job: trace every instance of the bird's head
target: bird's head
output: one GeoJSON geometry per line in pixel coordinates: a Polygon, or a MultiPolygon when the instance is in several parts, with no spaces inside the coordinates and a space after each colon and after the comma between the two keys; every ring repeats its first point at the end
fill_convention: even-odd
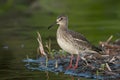
{"type": "Polygon", "coordinates": [[[68,17],[64,15],[62,15],[58,17],[56,21],[57,24],[60,25],[66,25],[68,22],[68,17]]]}
{"type": "Polygon", "coordinates": [[[56,24],[63,26],[67,26],[68,22],[68,17],[66,15],[62,15],[58,17],[57,16],[56,22],[55,22],[50,26],[47,28],[49,29],[55,25],[56,24]]]}

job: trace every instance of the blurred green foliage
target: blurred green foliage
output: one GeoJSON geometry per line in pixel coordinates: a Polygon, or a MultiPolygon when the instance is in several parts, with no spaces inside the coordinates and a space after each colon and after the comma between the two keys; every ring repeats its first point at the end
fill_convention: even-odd
{"type": "Polygon", "coordinates": [[[57,27],[55,27],[52,29],[48,31],[47,28],[47,27],[55,21],[56,17],[63,13],[68,15],[69,17],[69,28],[78,32],[80,32],[86,36],[92,43],[98,44],[99,41],[103,40],[103,41],[107,39],[110,35],[114,35],[115,37],[115,39],[120,37],[120,0],[73,0],[75,1],[71,0],[0,0],[0,24],[1,28],[0,30],[1,38],[0,40],[5,41],[3,42],[8,43],[11,45],[15,45],[18,43],[23,43],[29,45],[27,46],[32,46],[31,42],[35,42],[32,44],[37,44],[37,42],[35,40],[36,35],[36,31],[39,31],[42,35],[44,42],[48,41],[49,39],[54,40],[52,43],[52,45],[56,45],[55,36],[57,35],[55,35],[57,27]],[[25,43],[22,41],[26,41],[25,43]],[[9,38],[9,42],[8,40],[9,38]]]}

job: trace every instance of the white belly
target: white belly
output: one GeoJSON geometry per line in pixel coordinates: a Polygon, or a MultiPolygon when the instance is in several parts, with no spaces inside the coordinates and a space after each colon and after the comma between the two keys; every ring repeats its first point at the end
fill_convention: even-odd
{"type": "Polygon", "coordinates": [[[62,38],[58,38],[57,41],[60,47],[65,51],[71,54],[77,54],[76,51],[77,50],[73,47],[75,46],[73,46],[67,42],[63,39],[62,38]]]}

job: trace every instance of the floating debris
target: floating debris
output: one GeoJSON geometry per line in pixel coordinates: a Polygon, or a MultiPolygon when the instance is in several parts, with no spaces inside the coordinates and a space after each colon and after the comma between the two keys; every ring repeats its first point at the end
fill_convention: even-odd
{"type": "MultiPolygon", "coordinates": [[[[38,59],[27,59],[22,61],[30,64],[27,66],[26,67],[31,70],[36,70],[45,71],[56,72],[54,73],[58,72],[56,73],[63,72],[65,74],[66,74],[74,76],[89,78],[104,79],[115,79],[120,78],[120,64],[116,64],[106,63],[101,62],[101,60],[97,60],[95,61],[91,60],[91,62],[89,59],[89,64],[95,68],[91,68],[90,66],[84,65],[85,64],[84,61],[81,60],[79,63],[79,67],[76,69],[75,70],[73,69],[72,68],[67,70],[66,68],[69,64],[69,62],[70,58],[68,57],[65,58],[59,59],[57,61],[53,59],[49,59],[48,62],[47,68],[46,66],[46,62],[45,57],[41,57],[38,59]],[[101,67],[100,63],[103,64],[105,64],[103,69],[101,69],[101,67]],[[98,71],[97,75],[96,72],[96,71],[98,71]],[[67,60],[65,59],[67,58],[67,60]]],[[[119,62],[120,60],[116,60],[116,62],[119,62]]],[[[75,60],[74,61],[75,63],[75,60]]]]}

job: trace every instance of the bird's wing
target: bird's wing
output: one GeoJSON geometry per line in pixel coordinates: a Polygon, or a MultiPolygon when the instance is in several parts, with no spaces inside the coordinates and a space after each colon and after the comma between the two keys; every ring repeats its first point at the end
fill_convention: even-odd
{"type": "Polygon", "coordinates": [[[71,38],[72,36],[73,38],[76,43],[77,46],[78,44],[78,47],[85,49],[86,49],[86,48],[94,51],[101,52],[102,50],[102,49],[93,45],[81,34],[77,32],[71,31],[70,29],[69,33],[71,34],[71,38]],[[80,47],[80,45],[81,45],[81,46],[80,47]]]}
{"type": "Polygon", "coordinates": [[[69,32],[73,38],[84,41],[88,43],[90,42],[81,34],[77,32],[75,32],[71,30],[69,30],[69,32]]]}
{"type": "Polygon", "coordinates": [[[77,32],[75,32],[71,30],[68,31],[74,41],[78,47],[83,48],[91,48],[91,45],[89,41],[81,34],[77,32]]]}

